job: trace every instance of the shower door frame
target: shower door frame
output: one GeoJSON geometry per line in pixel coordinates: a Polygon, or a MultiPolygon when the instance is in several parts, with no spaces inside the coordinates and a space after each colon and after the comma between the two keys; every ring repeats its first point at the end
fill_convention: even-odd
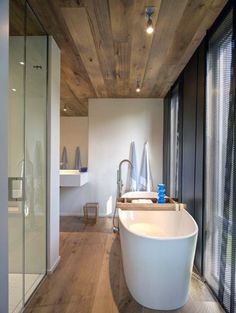
{"type": "Polygon", "coordinates": [[[0,252],[1,250],[0,259],[0,312],[7,312],[8,308],[8,173],[7,169],[8,147],[8,143],[7,139],[8,133],[8,86],[9,82],[8,78],[9,74],[8,67],[9,43],[9,0],[2,0],[0,3],[0,48],[1,52],[0,65],[1,70],[0,73],[0,94],[1,98],[0,113],[1,118],[0,129],[0,144],[1,148],[0,159],[0,216],[1,214],[0,223],[0,252]]]}

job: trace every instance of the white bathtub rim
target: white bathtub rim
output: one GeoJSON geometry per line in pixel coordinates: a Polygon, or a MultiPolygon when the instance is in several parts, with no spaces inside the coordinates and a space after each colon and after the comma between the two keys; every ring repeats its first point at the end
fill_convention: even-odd
{"type": "MultiPolygon", "coordinates": [[[[123,210],[119,208],[118,211],[119,221],[125,229],[127,231],[135,236],[141,237],[142,238],[146,238],[154,240],[167,241],[178,240],[185,239],[193,237],[198,234],[198,226],[196,222],[192,216],[186,211],[186,212],[189,216],[193,222],[195,227],[195,231],[187,235],[179,236],[174,236],[162,237],[147,235],[137,233],[129,229],[122,220],[122,218],[120,218],[120,212],[124,211],[123,210]]],[[[164,214],[166,212],[164,211],[160,211],[164,214]]],[[[131,210],[126,210],[129,211],[133,211],[131,210]]],[[[143,212],[145,211],[140,211],[143,212]]],[[[134,210],[133,212],[135,212],[134,210]]],[[[150,211],[149,212],[150,214],[150,211]]]]}
{"type": "Polygon", "coordinates": [[[158,196],[158,193],[155,191],[149,191],[151,192],[143,191],[129,191],[125,193],[124,193],[121,198],[130,198],[128,199],[137,198],[156,198],[157,200],[158,196]]]}

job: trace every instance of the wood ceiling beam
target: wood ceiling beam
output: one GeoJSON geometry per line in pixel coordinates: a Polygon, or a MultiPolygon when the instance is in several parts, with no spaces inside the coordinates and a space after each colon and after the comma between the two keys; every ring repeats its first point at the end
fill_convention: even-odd
{"type": "Polygon", "coordinates": [[[68,28],[72,37],[77,48],[84,65],[86,69],[96,93],[97,97],[106,97],[107,95],[105,84],[101,70],[99,60],[97,54],[96,48],[87,13],[85,8],[81,7],[79,8],[62,8],[61,10],[68,28]]]}
{"type": "Polygon", "coordinates": [[[86,9],[93,32],[93,36],[95,44],[103,75],[107,90],[107,96],[112,97],[116,96],[116,68],[114,46],[111,28],[111,20],[110,16],[109,11],[108,1],[100,0],[84,0],[83,5],[86,9]]]}
{"type": "Polygon", "coordinates": [[[73,66],[74,62],[72,58],[71,60],[66,59],[61,65],[61,74],[62,78],[66,80],[68,84],[72,84],[74,86],[73,88],[77,97],[77,98],[94,97],[96,93],[91,93],[91,89],[89,89],[89,86],[81,78],[80,72],[77,71],[73,66]]]}
{"type": "Polygon", "coordinates": [[[109,0],[109,6],[111,23],[111,27],[113,36],[113,40],[117,42],[128,42],[130,35],[130,31],[128,27],[128,20],[130,11],[132,8],[134,4],[134,0],[127,1],[117,0],[109,0]]]}
{"type": "MultiPolygon", "coordinates": [[[[81,112],[82,114],[83,115],[87,113],[88,113],[87,108],[84,108],[84,107],[81,103],[80,99],[88,99],[88,97],[81,97],[80,93],[78,96],[78,87],[76,82],[70,74],[71,69],[69,68],[68,67],[67,71],[62,70],[61,74],[62,74],[61,80],[63,84],[65,84],[69,90],[69,92],[70,98],[74,98],[74,101],[72,102],[76,103],[77,101],[77,111],[81,112]]],[[[78,112],[75,112],[76,115],[78,115],[78,112]]],[[[62,84],[61,85],[62,87],[62,84]]],[[[63,93],[62,94],[63,96],[63,93]]]]}
{"type": "MultiPolygon", "coordinates": [[[[62,37],[63,39],[60,47],[62,51],[62,67],[69,67],[71,70],[71,74],[74,78],[77,84],[77,89],[76,93],[78,97],[95,97],[95,91],[91,83],[89,76],[85,67],[78,52],[77,48],[64,20],[60,7],[58,5],[57,1],[51,0],[50,5],[52,11],[57,13],[56,14],[57,25],[58,24],[62,30],[62,37]]],[[[72,1],[74,4],[80,1],[72,1]]]]}
{"type": "Polygon", "coordinates": [[[63,80],[61,80],[61,106],[60,104],[61,109],[61,113],[65,114],[66,115],[70,114],[74,116],[84,116],[88,115],[88,99],[84,99],[86,100],[86,104],[75,96],[69,85],[63,80]],[[67,110],[65,113],[63,110],[66,105],[67,110]],[[78,104],[79,102],[79,106],[78,104]]]}
{"type": "Polygon", "coordinates": [[[130,96],[129,83],[129,72],[130,66],[129,68],[130,58],[131,46],[129,41],[127,42],[115,42],[114,44],[115,48],[116,64],[116,91],[117,97],[128,97],[130,96]]]}
{"type": "Polygon", "coordinates": [[[132,20],[133,16],[132,15],[134,3],[134,0],[129,0],[125,1],[119,0],[109,0],[109,5],[111,20],[111,26],[114,44],[115,52],[116,74],[116,93],[117,97],[129,97],[130,95],[129,85],[130,73],[131,42],[131,31],[129,27],[129,20],[132,20]]]}
{"type": "Polygon", "coordinates": [[[61,77],[62,83],[61,106],[62,110],[65,103],[69,104],[70,109],[65,115],[88,115],[88,98],[101,97],[141,97],[145,98],[156,97],[163,97],[181,72],[189,60],[204,36],[206,31],[212,24],[228,0],[29,0],[29,2],[48,34],[53,36],[61,50],[61,77]],[[146,34],[145,7],[154,5],[155,9],[153,24],[155,29],[153,35],[146,34]],[[142,86],[140,95],[135,92],[137,78],[142,86]]]}
{"type": "MultiPolygon", "coordinates": [[[[95,92],[89,78],[80,56],[75,47],[62,17],[57,1],[53,0],[29,0],[29,3],[42,24],[49,35],[52,35],[61,50],[61,74],[64,78],[68,73],[67,81],[73,82],[74,87],[76,84],[76,96],[75,101],[79,98],[91,97],[95,97],[95,92]],[[63,76],[63,72],[67,74],[63,76]]],[[[78,102],[78,107],[81,104],[78,102]]]]}

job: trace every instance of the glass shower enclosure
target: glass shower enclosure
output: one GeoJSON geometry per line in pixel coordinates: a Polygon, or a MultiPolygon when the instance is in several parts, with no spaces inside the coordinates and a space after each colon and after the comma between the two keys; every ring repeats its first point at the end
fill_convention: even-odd
{"type": "Polygon", "coordinates": [[[10,27],[9,50],[9,133],[8,144],[9,148],[8,177],[9,190],[8,199],[9,259],[9,312],[21,312],[27,301],[46,273],[46,217],[47,213],[46,206],[46,120],[47,98],[47,36],[25,0],[10,0],[10,27]]]}

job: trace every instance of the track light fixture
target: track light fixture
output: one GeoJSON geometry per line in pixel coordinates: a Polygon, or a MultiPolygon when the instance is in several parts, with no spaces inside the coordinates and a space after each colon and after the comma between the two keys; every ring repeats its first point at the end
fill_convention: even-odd
{"type": "Polygon", "coordinates": [[[152,34],[154,30],[153,23],[153,17],[154,11],[154,7],[147,7],[145,11],[146,14],[145,15],[147,20],[147,24],[146,31],[148,34],[152,34]]]}

